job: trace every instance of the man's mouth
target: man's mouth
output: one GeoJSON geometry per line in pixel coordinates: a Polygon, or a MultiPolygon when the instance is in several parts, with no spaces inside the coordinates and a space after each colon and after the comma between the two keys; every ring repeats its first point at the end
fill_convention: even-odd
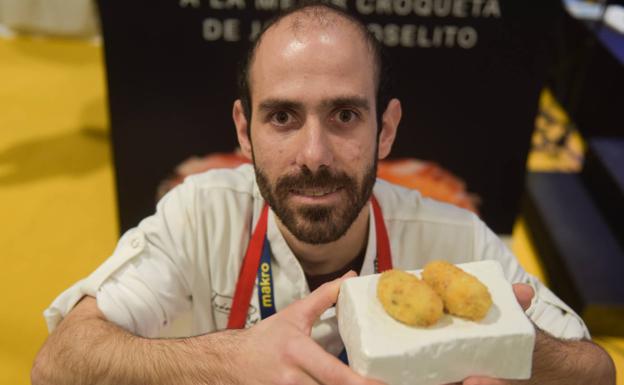
{"type": "Polygon", "coordinates": [[[341,186],[330,186],[332,187],[313,188],[293,189],[290,191],[294,194],[309,197],[322,197],[333,193],[340,190],[341,186]]]}

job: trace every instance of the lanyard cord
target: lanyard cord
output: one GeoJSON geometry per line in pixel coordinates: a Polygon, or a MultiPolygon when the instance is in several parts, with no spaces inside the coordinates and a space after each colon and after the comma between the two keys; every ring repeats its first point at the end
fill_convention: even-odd
{"type": "MultiPolygon", "coordinates": [[[[270,258],[270,246],[266,234],[268,218],[268,205],[265,204],[254,230],[244,258],[237,282],[227,327],[229,329],[239,329],[244,328],[253,290],[257,276],[259,301],[262,320],[275,313],[275,306],[272,273],[270,258]]],[[[375,261],[375,272],[382,272],[392,268],[391,254],[388,236],[380,206],[373,195],[371,201],[373,208],[376,232],[377,253],[375,261]]]]}

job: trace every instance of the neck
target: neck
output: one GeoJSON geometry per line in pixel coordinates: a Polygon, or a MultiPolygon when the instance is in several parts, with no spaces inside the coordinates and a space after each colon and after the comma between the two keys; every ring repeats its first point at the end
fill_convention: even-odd
{"type": "Polygon", "coordinates": [[[312,275],[328,274],[339,270],[345,266],[350,262],[364,250],[367,244],[368,237],[369,205],[366,203],[356,219],[345,234],[336,241],[324,244],[315,245],[299,241],[283,224],[277,217],[277,224],[287,243],[302,266],[305,273],[312,275]]]}

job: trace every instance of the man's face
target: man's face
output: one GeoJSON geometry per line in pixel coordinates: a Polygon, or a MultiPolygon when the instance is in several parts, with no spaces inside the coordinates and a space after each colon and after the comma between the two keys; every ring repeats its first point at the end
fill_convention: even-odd
{"type": "Polygon", "coordinates": [[[257,50],[251,70],[252,119],[249,123],[254,162],[258,184],[262,194],[287,229],[301,241],[313,244],[333,242],[343,236],[369,199],[376,176],[377,142],[377,130],[375,104],[375,84],[372,55],[357,29],[344,20],[336,19],[333,24],[323,27],[304,18],[297,31],[292,29],[292,19],[287,17],[265,34],[257,50]]]}

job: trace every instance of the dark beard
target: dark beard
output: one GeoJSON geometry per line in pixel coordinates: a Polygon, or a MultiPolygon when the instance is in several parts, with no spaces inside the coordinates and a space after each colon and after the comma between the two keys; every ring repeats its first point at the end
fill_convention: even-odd
{"type": "Polygon", "coordinates": [[[335,241],[342,237],[348,230],[370,198],[376,180],[377,162],[375,157],[373,163],[365,174],[361,184],[343,172],[331,173],[327,167],[321,167],[315,174],[304,166],[297,175],[288,175],[278,178],[273,189],[265,173],[254,164],[257,183],[262,196],[290,232],[300,241],[311,244],[322,244],[335,241]],[[340,188],[339,194],[347,195],[339,206],[327,206],[321,205],[301,207],[296,209],[287,205],[288,198],[292,190],[299,190],[313,188],[334,190],[340,188]]]}

